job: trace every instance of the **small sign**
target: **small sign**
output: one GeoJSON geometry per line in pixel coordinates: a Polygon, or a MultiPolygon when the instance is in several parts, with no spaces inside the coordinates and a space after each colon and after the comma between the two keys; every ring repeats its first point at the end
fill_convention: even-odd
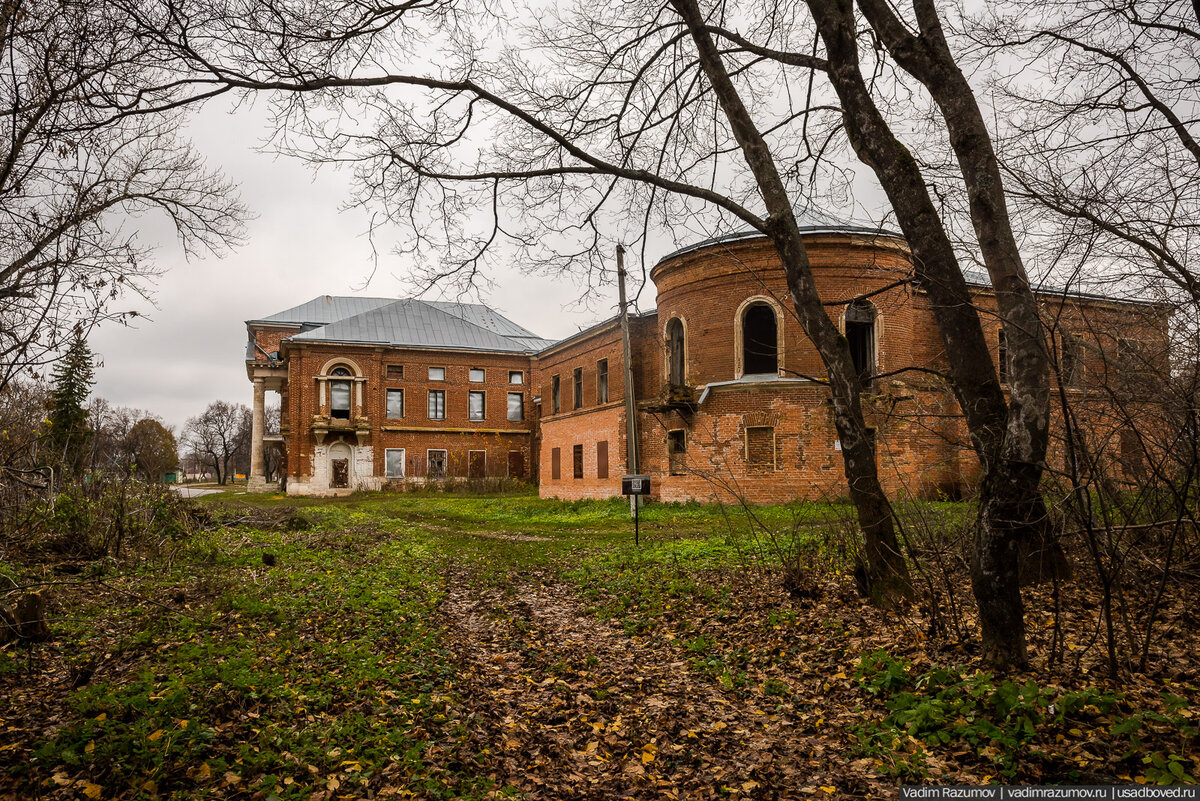
{"type": "Polygon", "coordinates": [[[649,495],[651,491],[651,480],[649,475],[626,475],[622,477],[622,495],[649,495]]]}

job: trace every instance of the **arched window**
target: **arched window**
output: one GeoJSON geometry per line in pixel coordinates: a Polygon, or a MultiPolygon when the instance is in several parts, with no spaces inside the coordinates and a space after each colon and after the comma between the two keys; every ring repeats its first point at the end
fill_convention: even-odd
{"type": "Polygon", "coordinates": [[[683,323],[677,318],[672,318],[668,323],[666,328],[668,365],[669,373],[668,383],[673,386],[681,386],[685,384],[685,337],[683,323]]]}
{"type": "Polygon", "coordinates": [[[764,303],[757,303],[746,310],[742,320],[743,374],[778,374],[778,341],[776,316],[772,307],[764,303]]]}
{"type": "Polygon", "coordinates": [[[351,376],[351,372],[345,367],[338,367],[332,370],[330,374],[334,379],[330,381],[330,413],[332,418],[349,419],[351,403],[351,381],[347,379],[351,376]]]}
{"type": "Polygon", "coordinates": [[[869,386],[876,370],[875,334],[876,314],[874,306],[867,300],[856,300],[847,307],[845,317],[845,333],[850,349],[854,367],[864,387],[869,386]]]}

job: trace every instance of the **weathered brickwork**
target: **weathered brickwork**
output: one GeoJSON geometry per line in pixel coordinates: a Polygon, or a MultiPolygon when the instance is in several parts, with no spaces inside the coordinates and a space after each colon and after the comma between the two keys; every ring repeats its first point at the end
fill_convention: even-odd
{"type": "MultiPolygon", "coordinates": [[[[395,486],[428,478],[516,477],[537,481],[542,497],[599,498],[620,494],[620,477],[631,469],[626,451],[625,379],[620,325],[613,319],[531,354],[284,341],[299,329],[271,325],[251,332],[264,352],[284,352],[283,421],[289,492],[322,493],[395,486]],[[331,418],[329,385],[334,367],[346,367],[354,391],[346,419],[331,418]],[[404,391],[404,414],[388,416],[388,389],[404,391]],[[431,419],[429,392],[444,392],[444,417],[431,419]],[[508,420],[508,396],[522,393],[522,420],[508,420]],[[471,392],[483,392],[482,418],[471,413],[471,392]],[[429,368],[445,369],[444,380],[430,380],[429,368]],[[472,381],[471,370],[483,370],[483,381],[472,381]]],[[[657,288],[657,311],[630,317],[631,367],[637,411],[639,472],[653,474],[654,497],[669,501],[740,498],[756,503],[844,496],[844,468],[821,361],[796,319],[778,257],[765,239],[742,239],[686,250],[659,263],[650,273],[657,288]]],[[[947,359],[928,298],[908,282],[912,272],[906,247],[895,237],[825,232],[806,236],[806,247],[828,314],[876,376],[863,399],[867,423],[875,432],[882,483],[893,496],[957,497],[977,482],[979,470],[960,410],[944,379],[947,359]]],[[[1127,354],[1164,366],[1168,320],[1160,307],[1099,299],[1043,296],[1056,372],[1065,375],[1061,395],[1072,399],[1088,446],[1131,475],[1146,466],[1131,446],[1127,414],[1114,416],[1114,384],[1119,378],[1139,402],[1150,432],[1159,422],[1127,354]]],[[[975,293],[994,360],[1000,365],[1002,346],[993,296],[982,288],[975,293]]],[[[1050,467],[1062,469],[1064,428],[1057,418],[1050,467]]]]}

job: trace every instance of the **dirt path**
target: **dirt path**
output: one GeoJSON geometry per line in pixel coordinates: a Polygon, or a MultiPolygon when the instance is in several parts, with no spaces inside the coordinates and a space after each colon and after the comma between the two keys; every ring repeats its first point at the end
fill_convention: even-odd
{"type": "Polygon", "coordinates": [[[488,751],[484,772],[501,786],[514,786],[531,798],[709,798],[730,796],[749,798],[867,797],[876,795],[865,781],[855,779],[834,745],[761,700],[737,695],[689,667],[683,647],[628,637],[621,629],[587,614],[571,589],[547,573],[528,573],[503,589],[481,588],[468,571],[453,569],[449,594],[441,608],[454,635],[449,644],[463,673],[457,691],[473,709],[467,750],[488,751]]]}

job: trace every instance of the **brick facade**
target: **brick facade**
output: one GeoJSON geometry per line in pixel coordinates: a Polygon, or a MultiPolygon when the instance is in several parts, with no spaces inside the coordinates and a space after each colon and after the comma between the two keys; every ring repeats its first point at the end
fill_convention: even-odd
{"type": "MultiPolygon", "coordinates": [[[[627,464],[621,331],[615,319],[532,353],[496,353],[287,341],[284,326],[250,328],[263,351],[282,350],[285,364],[284,419],[289,493],[330,493],[334,458],[350,465],[350,488],[374,489],[400,483],[387,477],[387,450],[404,449],[404,481],[422,481],[430,473],[429,451],[443,451],[446,477],[518,477],[536,481],[543,497],[596,498],[618,495],[627,464]],[[349,368],[355,391],[348,419],[330,419],[329,373],[336,364],[349,368]],[[387,389],[404,390],[404,417],[387,417],[387,389]],[[445,392],[445,419],[429,419],[429,391],[445,392]],[[507,393],[522,392],[524,420],[508,421],[507,393]],[[483,392],[483,419],[471,419],[468,395],[483,392]],[[429,380],[430,367],[444,368],[445,380],[429,380]],[[483,369],[484,381],[471,381],[471,369],[483,369]],[[510,372],[521,372],[523,384],[509,383],[510,372]]],[[[654,476],[654,496],[668,501],[740,497],[755,503],[842,496],[846,480],[821,361],[795,317],[778,257],[764,238],[713,243],[674,254],[653,268],[659,309],[630,319],[640,471],[654,476]]],[[[978,467],[953,395],[935,374],[946,370],[945,354],[926,296],[912,285],[908,248],[895,236],[834,231],[805,236],[809,258],[829,313],[876,377],[864,401],[868,424],[875,430],[883,482],[891,493],[924,496],[960,495],[977,479],[978,467]]],[[[1118,350],[1165,350],[1167,321],[1160,307],[1048,295],[1042,299],[1053,341],[1068,340],[1069,392],[1088,397],[1088,376],[1111,375],[1118,350]]],[[[999,325],[989,291],[976,292],[995,360],[1000,358],[999,325]]],[[[1102,433],[1103,399],[1093,391],[1095,430],[1102,433]]]]}

